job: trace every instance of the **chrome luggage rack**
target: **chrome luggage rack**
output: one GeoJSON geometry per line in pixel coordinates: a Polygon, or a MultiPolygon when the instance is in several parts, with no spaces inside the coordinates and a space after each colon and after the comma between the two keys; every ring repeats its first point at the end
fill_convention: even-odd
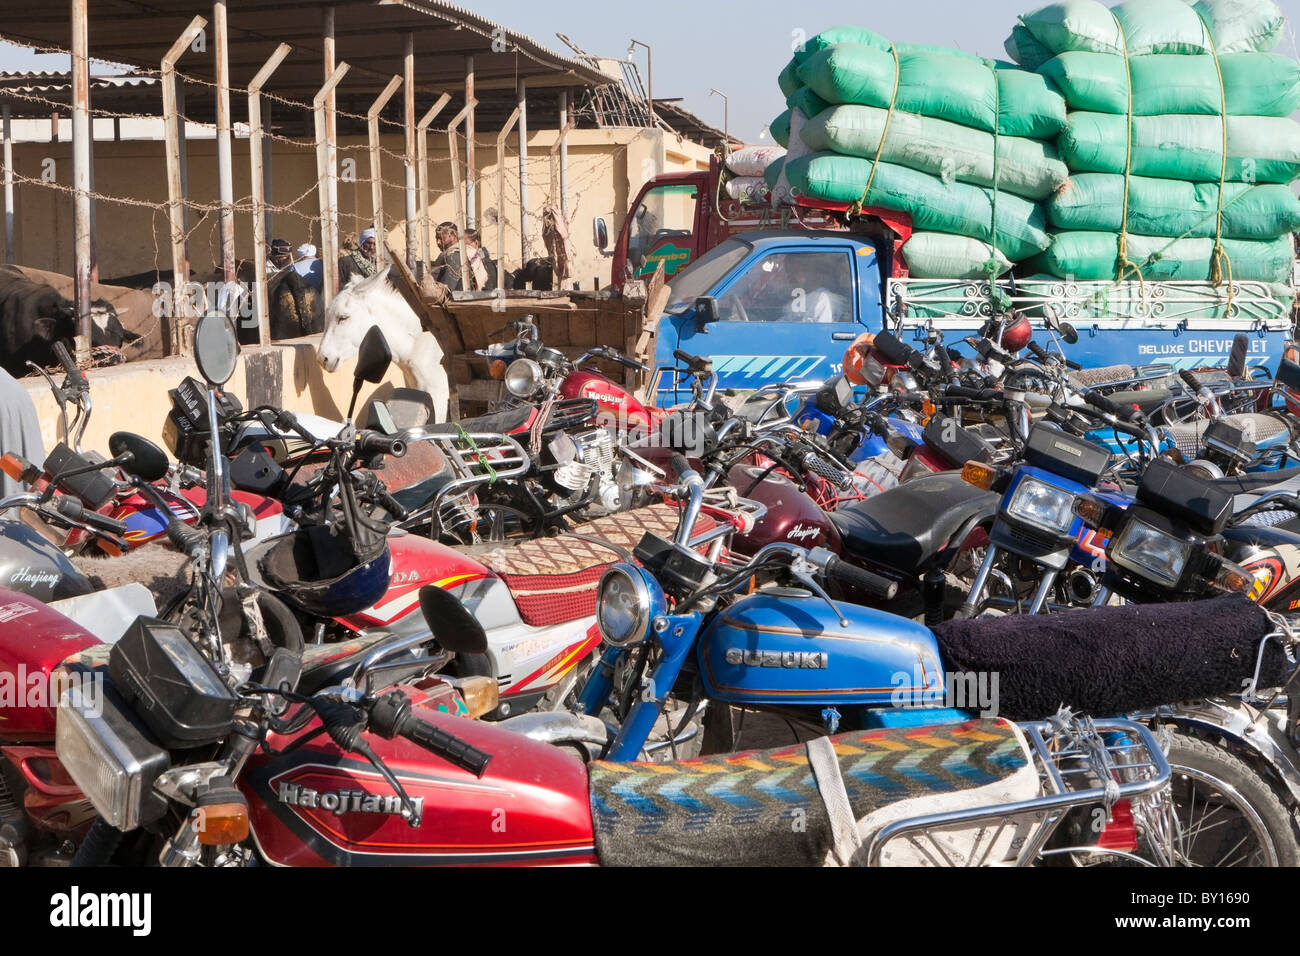
{"type": "Polygon", "coordinates": [[[486,484],[526,475],[532,467],[531,458],[518,441],[504,434],[475,432],[432,433],[419,429],[413,429],[403,434],[407,444],[422,441],[431,442],[441,452],[452,474],[452,478],[439,488],[431,501],[409,513],[401,523],[401,527],[412,528],[431,523],[434,529],[433,538],[444,528],[454,528],[474,519],[476,509],[471,496],[486,484]]]}
{"type": "Polygon", "coordinates": [[[1114,859],[1146,866],[1166,866],[1172,864],[1175,829],[1169,786],[1171,771],[1163,750],[1150,729],[1138,723],[1117,719],[1098,720],[1076,717],[1065,710],[1049,720],[1016,724],[1028,739],[1039,778],[1041,795],[1033,799],[902,819],[886,825],[866,839],[856,859],[869,866],[879,866],[882,852],[891,841],[903,840],[935,866],[1030,865],[1052,855],[1114,859]],[[1109,821],[1116,803],[1128,800],[1149,857],[1094,845],[1045,848],[1048,841],[1073,809],[1094,806],[1103,809],[1109,821]],[[959,861],[943,846],[936,833],[977,824],[970,852],[959,861]],[[992,859],[1003,835],[1028,824],[1029,838],[1013,843],[1014,859],[992,859]]]}

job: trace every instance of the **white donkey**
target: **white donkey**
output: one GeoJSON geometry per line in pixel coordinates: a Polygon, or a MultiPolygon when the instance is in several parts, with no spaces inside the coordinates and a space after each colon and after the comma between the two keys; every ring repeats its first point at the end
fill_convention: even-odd
{"type": "Polygon", "coordinates": [[[395,363],[404,371],[415,387],[430,394],[435,421],[446,421],[449,401],[449,379],[443,364],[443,352],[432,334],[424,331],[418,318],[403,296],[389,280],[387,269],[371,277],[353,280],[339,292],[326,310],[324,331],[317,347],[318,360],[329,371],[335,371],[341,363],[355,355],[366,332],[375,324],[380,327],[390,347],[395,363]]]}

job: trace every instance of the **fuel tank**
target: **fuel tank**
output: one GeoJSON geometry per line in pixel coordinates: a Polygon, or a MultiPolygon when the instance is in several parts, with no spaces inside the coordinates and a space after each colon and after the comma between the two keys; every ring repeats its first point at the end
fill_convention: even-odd
{"type": "Polygon", "coordinates": [[[591,399],[597,401],[597,409],[602,418],[623,428],[640,426],[648,427],[662,417],[662,411],[649,409],[627,390],[602,374],[588,371],[575,371],[566,376],[559,389],[560,396],[567,399],[580,398],[591,399]]]}
{"type": "Polygon", "coordinates": [[[733,550],[750,556],[766,545],[778,542],[793,543],[809,549],[820,546],[838,553],[841,545],[840,536],[826,513],[790,479],[776,472],[766,473],[766,467],[752,464],[738,464],[729,471],[729,483],[742,497],[759,501],[767,507],[767,512],[750,533],[733,538],[733,550]]]}
{"type": "Polygon", "coordinates": [[[87,578],[76,569],[65,555],[36,531],[25,524],[17,521],[0,522],[0,588],[11,588],[47,602],[87,594],[94,590],[87,578]]]}
{"type": "Polygon", "coordinates": [[[0,743],[33,743],[53,739],[56,711],[49,676],[59,664],[83,649],[102,643],[97,638],[63,615],[27,594],[0,587],[0,743]]]}
{"type": "Polygon", "coordinates": [[[730,606],[713,620],[697,642],[706,697],[733,703],[776,704],[847,704],[877,706],[927,699],[936,693],[942,697],[945,681],[938,645],[929,629],[911,620],[861,606],[836,604],[850,625],[846,628],[825,600],[799,588],[767,588],[730,606]]]}
{"type": "MultiPolygon", "coordinates": [[[[366,760],[344,754],[324,735],[285,755],[253,757],[239,783],[249,800],[252,831],[262,852],[274,864],[295,866],[490,865],[566,864],[595,862],[586,768],[574,755],[494,725],[440,712],[435,702],[425,701],[412,709],[417,716],[493,755],[481,779],[400,738],[389,741],[370,735],[371,744],[421,810],[421,826],[411,828],[392,789],[366,760]]],[[[289,740],[274,737],[272,747],[280,750],[289,740]]]]}
{"type": "Polygon", "coordinates": [[[424,537],[404,532],[394,532],[389,535],[388,542],[391,555],[390,588],[376,605],[339,621],[346,626],[356,629],[388,625],[417,609],[419,588],[431,584],[445,588],[492,575],[490,571],[477,561],[447,546],[424,537]]]}

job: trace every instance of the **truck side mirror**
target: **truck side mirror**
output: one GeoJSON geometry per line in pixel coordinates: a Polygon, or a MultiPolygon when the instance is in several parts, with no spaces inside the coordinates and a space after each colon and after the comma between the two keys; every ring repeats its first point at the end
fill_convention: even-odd
{"type": "Polygon", "coordinates": [[[710,296],[699,296],[694,303],[694,316],[696,323],[697,331],[706,331],[705,326],[719,321],[718,303],[716,297],[710,296]]]}
{"type": "Polygon", "coordinates": [[[608,248],[609,242],[609,234],[607,222],[603,217],[596,217],[593,221],[593,236],[596,247],[603,252],[608,248]]]}

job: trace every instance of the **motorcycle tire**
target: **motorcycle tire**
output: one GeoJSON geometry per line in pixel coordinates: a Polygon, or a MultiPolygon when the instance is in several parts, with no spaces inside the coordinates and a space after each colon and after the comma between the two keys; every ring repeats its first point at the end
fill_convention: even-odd
{"type": "Polygon", "coordinates": [[[1192,832],[1194,842],[1184,846],[1180,838],[1178,851],[1182,858],[1175,864],[1207,866],[1243,865],[1254,866],[1300,866],[1300,849],[1291,815],[1273,787],[1254,768],[1222,746],[1176,732],[1169,747],[1168,760],[1172,770],[1171,783],[1175,808],[1183,833],[1192,832]],[[1196,833],[1210,834],[1210,828],[1201,829],[1205,821],[1225,808],[1236,809],[1240,818],[1229,822],[1227,828],[1217,827],[1207,843],[1195,844],[1196,833]],[[1248,857],[1243,857],[1234,849],[1242,839],[1250,836],[1253,830],[1258,848],[1248,857]],[[1228,858],[1220,860],[1207,855],[1225,847],[1230,848],[1228,858]],[[1198,803],[1203,803],[1207,810],[1197,820],[1198,803]]]}

